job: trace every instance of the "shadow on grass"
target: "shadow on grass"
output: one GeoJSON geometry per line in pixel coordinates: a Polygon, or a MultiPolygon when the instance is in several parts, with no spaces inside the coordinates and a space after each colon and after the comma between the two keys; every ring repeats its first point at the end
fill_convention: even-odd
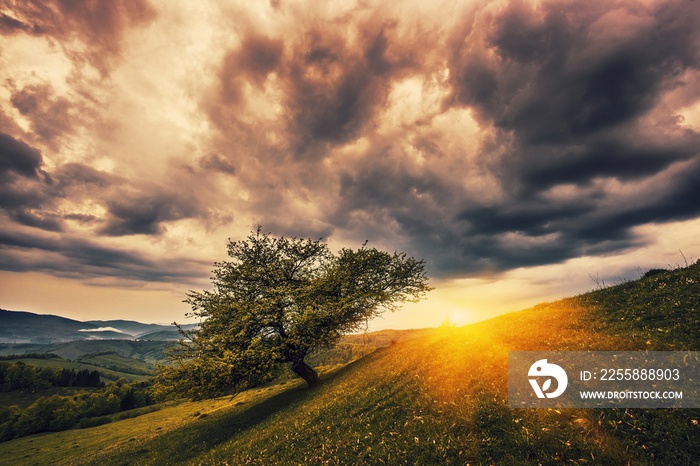
{"type": "Polygon", "coordinates": [[[337,379],[343,376],[359,365],[364,365],[374,354],[369,354],[338,369],[322,375],[319,384],[310,389],[305,384],[290,388],[258,402],[253,401],[232,412],[214,413],[210,415],[203,415],[196,421],[161,435],[141,445],[136,444],[121,453],[114,464],[128,465],[133,464],[174,464],[188,461],[228,441],[238,434],[254,427],[270,418],[277,413],[312,396],[337,379]]]}

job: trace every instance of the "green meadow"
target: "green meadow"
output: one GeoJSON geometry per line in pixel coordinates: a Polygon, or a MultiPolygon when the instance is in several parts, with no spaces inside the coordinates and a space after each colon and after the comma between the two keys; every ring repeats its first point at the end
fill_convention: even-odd
{"type": "Polygon", "coordinates": [[[7,465],[86,464],[131,465],[195,464],[199,465],[416,464],[490,465],[631,464],[691,465],[700,463],[700,409],[509,409],[507,402],[507,351],[517,350],[700,350],[700,262],[688,267],[675,269],[463,327],[451,327],[403,332],[387,339],[386,344],[346,365],[324,367],[321,384],[310,390],[299,380],[286,380],[227,397],[196,402],[173,402],[115,415],[114,422],[100,426],[32,436],[0,443],[0,462],[7,465]]]}
{"type": "Polygon", "coordinates": [[[149,380],[152,373],[153,367],[139,361],[113,354],[106,355],[92,356],[84,359],[72,360],[68,360],[61,358],[54,358],[46,359],[42,358],[22,357],[4,361],[5,362],[15,363],[19,362],[38,367],[47,367],[55,369],[61,368],[69,370],[99,370],[102,379],[106,382],[115,381],[121,378],[131,381],[144,381],[149,380]]]}

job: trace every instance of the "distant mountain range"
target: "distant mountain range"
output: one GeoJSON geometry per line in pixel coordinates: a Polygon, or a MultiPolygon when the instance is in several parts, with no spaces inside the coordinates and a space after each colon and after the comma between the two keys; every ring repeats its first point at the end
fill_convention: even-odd
{"type": "MultiPolygon", "coordinates": [[[[146,324],[134,321],[124,320],[110,320],[106,321],[94,320],[84,322],[53,315],[45,315],[26,312],[0,309],[0,344],[50,344],[81,340],[138,340],[169,341],[178,340],[181,336],[174,325],[146,324]]],[[[195,328],[196,324],[183,325],[184,330],[195,328]]]]}

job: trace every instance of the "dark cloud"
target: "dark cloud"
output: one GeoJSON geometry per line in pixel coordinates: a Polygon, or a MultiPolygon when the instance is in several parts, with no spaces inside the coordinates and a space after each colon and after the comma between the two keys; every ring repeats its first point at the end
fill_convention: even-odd
{"type": "Polygon", "coordinates": [[[202,277],[210,263],[185,258],[151,259],[139,252],[103,246],[90,240],[53,235],[39,235],[0,228],[0,247],[5,251],[0,257],[0,269],[20,272],[31,271],[39,271],[62,277],[86,280],[108,277],[133,281],[191,283],[195,282],[202,277]]]}
{"type": "Polygon", "coordinates": [[[516,2],[486,25],[488,32],[482,38],[472,31],[455,44],[452,79],[458,100],[476,109],[482,117],[501,128],[514,131],[524,143],[558,143],[587,136],[629,122],[647,111],[656,103],[661,92],[678,84],[678,76],[686,68],[697,68],[700,57],[697,45],[700,37],[695,26],[700,18],[697,7],[690,2],[670,1],[646,9],[624,4],[612,9],[599,3],[583,8],[568,2],[545,2],[538,9],[516,2]],[[616,32],[624,33],[637,26],[625,36],[617,37],[616,32]]]}
{"type": "Polygon", "coordinates": [[[502,205],[492,207],[480,206],[470,209],[460,214],[457,219],[463,221],[467,232],[474,235],[496,235],[511,232],[518,232],[523,233],[530,237],[537,237],[560,231],[556,226],[581,217],[594,211],[595,205],[589,201],[587,205],[572,205],[563,203],[559,205],[544,201],[537,203],[533,202],[529,204],[523,203],[502,206],[502,205]]]}
{"type": "Polygon", "coordinates": [[[38,177],[42,162],[42,157],[39,151],[23,142],[3,133],[0,133],[0,179],[4,179],[5,175],[11,172],[26,177],[30,177],[34,178],[38,177]]]}
{"type": "Polygon", "coordinates": [[[47,85],[30,85],[12,93],[11,102],[15,108],[31,122],[32,133],[38,136],[52,148],[57,148],[57,140],[61,135],[72,133],[79,120],[73,105],[68,99],[54,96],[53,89],[47,85]]]}
{"type": "Polygon", "coordinates": [[[313,142],[328,142],[341,143],[358,136],[359,131],[371,120],[372,107],[378,103],[376,98],[380,92],[378,88],[380,84],[370,76],[365,63],[359,62],[342,70],[342,75],[334,82],[328,82],[320,86],[312,85],[304,76],[306,72],[305,67],[294,71],[296,92],[292,93],[295,100],[289,105],[296,110],[292,121],[293,133],[299,137],[298,150],[302,152],[313,142]]]}
{"type": "MultiPolygon", "coordinates": [[[[392,81],[412,69],[418,70],[413,43],[409,43],[396,32],[397,20],[384,20],[380,15],[360,28],[362,35],[358,38],[348,35],[342,19],[321,26],[313,21],[310,28],[282,38],[264,37],[253,31],[245,34],[240,45],[225,55],[218,77],[218,99],[207,104],[207,110],[216,124],[238,141],[240,132],[259,136],[258,120],[250,126],[243,117],[246,104],[244,93],[245,86],[253,86],[262,92],[270,75],[274,75],[282,95],[280,103],[284,110],[282,127],[266,128],[271,131],[282,132],[285,140],[281,148],[299,158],[320,158],[328,147],[344,143],[360,136],[364,129],[371,128],[378,112],[386,101],[392,81]]],[[[261,146],[265,141],[258,137],[255,141],[261,146]]]]}
{"type": "Polygon", "coordinates": [[[360,47],[350,37],[342,36],[331,24],[324,30],[314,30],[302,36],[300,42],[294,45],[294,52],[285,86],[290,121],[288,130],[297,154],[302,154],[320,143],[334,145],[345,143],[372,129],[378,112],[383,108],[391,88],[391,83],[412,69],[417,69],[412,50],[413,43],[403,42],[396,32],[395,22],[389,21],[378,26],[373,22],[363,26],[360,47]]]}
{"type": "MultiPolygon", "coordinates": [[[[245,37],[239,48],[230,51],[224,58],[219,77],[220,82],[219,97],[224,105],[237,105],[241,103],[242,95],[242,89],[247,82],[257,87],[264,86],[267,77],[279,66],[283,50],[283,44],[281,40],[274,39],[254,34],[245,37]]],[[[228,122],[219,120],[219,124],[227,124],[228,122]]]]}
{"type": "Polygon", "coordinates": [[[80,163],[66,163],[57,168],[52,172],[52,176],[58,189],[63,192],[72,188],[86,188],[93,187],[96,189],[102,189],[107,188],[112,185],[117,185],[122,186],[128,182],[124,179],[119,177],[80,163]]]}
{"type": "Polygon", "coordinates": [[[510,150],[514,152],[502,159],[495,168],[500,172],[503,181],[511,184],[512,188],[521,193],[542,191],[559,184],[587,184],[598,178],[612,178],[622,181],[640,180],[655,175],[675,163],[689,160],[696,156],[700,135],[691,131],[681,133],[674,141],[656,142],[643,137],[635,137],[593,138],[586,143],[565,143],[554,145],[520,145],[510,150]]]}
{"type": "Polygon", "coordinates": [[[454,206],[454,200],[464,196],[463,191],[444,177],[437,159],[423,166],[408,161],[407,149],[391,143],[370,148],[361,166],[342,174],[340,180],[339,203],[334,206],[328,222],[357,242],[368,240],[383,247],[396,248],[402,243],[416,251],[415,245],[423,242],[439,249],[443,237],[449,233],[450,212],[454,206]]]}
{"type": "MultiPolygon", "coordinates": [[[[700,10],[691,1],[663,0],[643,3],[562,0],[538,2],[470,3],[461,14],[417,14],[409,7],[359,5],[334,16],[340,9],[292,8],[280,1],[249,15],[243,7],[232,8],[237,16],[212,22],[230,24],[231,43],[197,57],[211,81],[175,71],[159,97],[157,78],[118,75],[113,84],[104,79],[92,96],[90,78],[70,76],[81,82],[61,97],[46,84],[7,86],[15,125],[0,112],[0,203],[6,219],[35,234],[25,246],[17,235],[5,240],[15,268],[33,249],[59,257],[56,274],[81,265],[92,273],[165,278],[168,272],[123,251],[79,247],[76,233],[109,236],[108,242],[131,241],[130,235],[148,235],[153,242],[166,237],[169,223],[190,219],[208,232],[237,216],[237,224],[254,221],[278,235],[328,238],[406,250],[427,259],[433,275],[462,276],[565,261],[573,257],[620,252],[642,244],[635,227],[699,217],[700,133],[681,119],[700,99],[697,78],[700,74],[700,10]],[[173,132],[130,127],[115,120],[177,96],[178,78],[187,83],[173,125],[188,121],[192,98],[209,120],[183,137],[184,147],[157,139],[173,132]],[[104,139],[93,143],[98,153],[76,155],[83,160],[95,160],[115,171],[109,174],[83,163],[61,163],[75,158],[65,149],[91,127],[104,139]],[[125,137],[124,151],[176,151],[178,155],[155,153],[148,166],[164,168],[161,174],[140,173],[138,155],[122,157],[114,137],[125,137]],[[137,101],[111,95],[128,83],[136,96],[148,89],[156,97],[137,101]],[[114,113],[103,113],[101,94],[114,113]],[[80,99],[101,122],[86,114],[80,99]],[[66,237],[59,242],[51,232],[59,231],[66,237]]],[[[119,57],[126,28],[147,24],[155,15],[144,2],[45,2],[6,3],[0,27],[4,35],[44,35],[78,61],[90,60],[105,77],[119,57]]],[[[32,258],[34,266],[50,271],[49,262],[32,258]]],[[[137,65],[150,50],[134,54],[137,65]]]]}
{"type": "Polygon", "coordinates": [[[99,2],[64,0],[45,0],[26,2],[3,0],[0,5],[4,11],[0,20],[0,31],[4,34],[26,33],[48,37],[52,39],[64,42],[67,47],[73,47],[69,42],[78,36],[86,46],[86,50],[80,50],[75,55],[83,55],[99,70],[104,74],[108,74],[111,61],[121,53],[121,41],[125,28],[144,25],[155,19],[155,11],[147,0],[118,0],[106,2],[99,2]]]}
{"type": "Polygon", "coordinates": [[[388,43],[389,40],[383,29],[374,39],[364,51],[364,57],[373,73],[380,76],[391,71],[393,67],[390,59],[387,55],[388,43]]]}
{"type": "Polygon", "coordinates": [[[25,143],[0,132],[0,213],[3,219],[0,229],[0,269],[19,272],[38,271],[58,276],[90,281],[107,277],[132,281],[192,283],[205,275],[209,262],[183,258],[158,260],[148,259],[146,255],[121,247],[101,246],[97,235],[88,241],[67,224],[72,222],[90,231],[109,236],[119,236],[139,234],[158,235],[163,233],[167,222],[208,215],[207,209],[201,209],[195,196],[164,189],[152,184],[140,184],[80,163],[63,164],[48,172],[44,172],[41,153],[25,143]],[[66,206],[79,205],[83,203],[104,207],[108,212],[103,216],[67,210],[66,206]]]}
{"type": "Polygon", "coordinates": [[[0,211],[6,212],[12,220],[21,224],[58,232],[61,228],[57,216],[42,212],[42,206],[46,203],[51,201],[51,178],[42,170],[43,160],[41,153],[33,147],[4,133],[0,133],[0,211]]]}
{"type": "MultiPolygon", "coordinates": [[[[537,9],[517,1],[497,14],[476,19],[486,23],[469,29],[453,45],[451,78],[456,102],[471,108],[485,127],[493,127],[497,138],[507,142],[498,155],[481,153],[490,172],[498,178],[505,198],[486,204],[463,198],[466,208],[452,219],[444,218],[446,227],[456,232],[450,239],[460,257],[446,258],[439,268],[479,271],[479,263],[488,262],[495,271],[521,266],[554,263],[574,257],[620,250],[638,245],[631,229],[642,224],[694,218],[699,210],[684,196],[696,194],[693,181],[699,166],[700,134],[680,127],[672,114],[663,115],[662,96],[683,85],[682,74],[699,71],[698,9],[690,2],[664,2],[643,8],[622,3],[615,8],[595,2],[583,8],[572,2],[544,2],[537,9]],[[637,202],[614,198],[618,194],[595,188],[597,181],[611,180],[623,187],[638,186],[683,162],[687,170],[664,179],[669,185],[660,190],[657,183],[637,202]],[[566,185],[579,186],[574,198],[558,200],[545,196],[550,189],[566,185]],[[644,121],[652,112],[657,112],[654,127],[644,121]]],[[[425,234],[414,242],[432,254],[450,245],[430,243],[425,234]]]]}
{"type": "MultiPolygon", "coordinates": [[[[203,105],[222,136],[216,152],[226,153],[226,163],[236,167],[237,179],[246,193],[246,206],[256,221],[280,234],[319,237],[328,237],[335,227],[329,219],[323,217],[323,206],[328,200],[327,190],[335,182],[336,173],[327,174],[320,164],[333,148],[346,144],[373,131],[391,90],[392,83],[413,71],[420,72],[412,36],[403,37],[396,20],[387,19],[385,13],[379,13],[359,26],[359,37],[348,32],[354,27],[347,18],[321,22],[298,17],[300,27],[294,31],[280,30],[277,36],[264,36],[256,31],[245,31],[239,45],[224,56],[214,91],[217,98],[203,101],[203,105]],[[278,96],[275,104],[261,107],[259,101],[263,94],[278,96]],[[318,213],[312,218],[305,206],[318,205],[318,213]]],[[[199,160],[200,167],[213,168],[220,166],[219,161],[210,156],[199,160]]]]}
{"type": "Polygon", "coordinates": [[[37,34],[41,31],[39,27],[35,25],[33,27],[3,13],[4,14],[0,14],[0,34],[6,35],[10,35],[22,31],[37,34]]]}
{"type": "Polygon", "coordinates": [[[42,210],[24,209],[19,208],[10,211],[11,218],[22,225],[36,228],[47,231],[58,232],[63,231],[63,221],[62,217],[54,213],[40,211],[42,210]]]}
{"type": "Polygon", "coordinates": [[[636,198],[617,203],[606,209],[601,209],[588,216],[580,218],[575,228],[570,228],[569,234],[577,239],[586,241],[601,240],[611,237],[621,237],[629,232],[631,228],[640,225],[690,219],[700,215],[700,205],[694,201],[700,193],[700,158],[696,158],[691,164],[687,165],[682,171],[672,178],[670,183],[644,193],[645,197],[640,199],[636,198]]]}
{"type": "Polygon", "coordinates": [[[85,199],[100,203],[109,198],[112,185],[117,186],[119,181],[125,182],[116,177],[82,164],[72,163],[62,165],[49,172],[43,169],[43,158],[40,152],[27,144],[8,135],[0,133],[0,197],[0,210],[4,211],[13,221],[23,225],[49,231],[64,231],[63,224],[65,219],[86,218],[79,215],[58,213],[57,205],[63,200],[69,198],[73,201],[85,199]]]}
{"type": "MultiPolygon", "coordinates": [[[[227,62],[225,66],[232,66],[230,62],[234,56],[239,70],[248,76],[251,82],[257,83],[264,82],[265,78],[279,67],[282,58],[283,48],[283,41],[256,35],[250,35],[245,37],[239,52],[234,55],[227,56],[227,62]]],[[[224,74],[229,74],[230,70],[224,70],[224,74]]]]}
{"type": "Polygon", "coordinates": [[[109,212],[106,225],[100,229],[100,233],[110,236],[119,236],[140,234],[151,235],[158,235],[164,232],[163,223],[199,216],[200,210],[196,200],[179,192],[156,189],[151,192],[146,191],[134,193],[123,193],[105,201],[109,212]]]}
{"type": "MultiPolygon", "coordinates": [[[[23,225],[49,231],[64,231],[65,220],[77,221],[84,225],[99,226],[96,232],[109,236],[120,236],[141,234],[150,235],[159,235],[165,232],[165,223],[186,218],[208,218],[209,212],[200,206],[201,200],[191,192],[183,192],[162,188],[156,185],[133,182],[80,163],[70,163],[59,166],[48,173],[41,170],[41,154],[35,149],[0,132],[0,178],[5,180],[0,189],[0,206],[13,221],[23,225]],[[64,200],[74,204],[87,203],[104,207],[107,212],[103,218],[80,212],[70,212],[58,207],[64,200]]],[[[216,169],[226,169],[224,160],[216,159],[221,166],[216,169]]]]}
{"type": "MultiPolygon", "coordinates": [[[[484,139],[479,149],[472,152],[450,148],[447,133],[422,131],[419,127],[407,127],[401,137],[412,141],[413,149],[426,163],[415,165],[399,140],[373,146],[355,161],[361,165],[340,176],[340,202],[325,220],[347,235],[372,239],[393,238],[426,258],[435,275],[495,273],[519,267],[556,263],[575,257],[616,252],[641,245],[632,230],[639,225],[696,218],[700,213],[696,200],[700,166],[700,134],[682,126],[662,97],[686,84],[682,76],[699,71],[697,9],[689,2],[665,2],[646,8],[621,4],[615,9],[599,1],[583,7],[574,2],[546,2],[537,9],[516,1],[493,15],[470,11],[463,30],[455,29],[448,51],[453,98],[445,102],[448,108],[469,108],[496,144],[484,139]],[[499,189],[499,195],[483,196],[469,185],[491,179],[499,189]],[[439,170],[439,163],[455,164],[460,159],[472,169],[439,170]],[[462,183],[454,183],[461,172],[462,183]]],[[[381,58],[387,41],[381,34],[364,52],[357,94],[340,85],[315,105],[297,105],[311,116],[300,119],[299,131],[311,140],[344,140],[371,135],[374,102],[382,100],[389,82],[377,78],[387,70],[381,58]],[[354,114],[334,102],[343,102],[342,95],[364,112],[352,131],[343,118],[354,122],[354,114]],[[370,96],[365,106],[361,92],[370,96]],[[372,80],[380,87],[372,90],[372,80]],[[324,125],[314,126],[315,118],[324,125]]],[[[342,60],[344,70],[354,69],[341,48],[319,47],[307,59],[324,65],[323,71],[342,60]]],[[[313,96],[323,89],[323,82],[294,90],[301,101],[313,102],[313,96]]]]}
{"type": "Polygon", "coordinates": [[[236,170],[235,166],[228,160],[217,154],[210,154],[210,155],[199,158],[199,166],[206,170],[213,170],[232,175],[235,174],[236,170]]]}
{"type": "Polygon", "coordinates": [[[71,213],[69,214],[65,214],[62,218],[66,220],[70,220],[75,221],[82,224],[93,224],[98,219],[95,215],[75,213],[71,213]]]}

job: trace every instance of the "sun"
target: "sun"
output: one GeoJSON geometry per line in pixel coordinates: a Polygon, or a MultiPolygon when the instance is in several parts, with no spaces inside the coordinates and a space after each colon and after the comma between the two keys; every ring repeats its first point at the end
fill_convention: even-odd
{"type": "Polygon", "coordinates": [[[467,324],[471,322],[471,317],[469,312],[464,310],[453,310],[449,312],[448,317],[447,317],[452,325],[458,326],[462,326],[467,324]]]}

